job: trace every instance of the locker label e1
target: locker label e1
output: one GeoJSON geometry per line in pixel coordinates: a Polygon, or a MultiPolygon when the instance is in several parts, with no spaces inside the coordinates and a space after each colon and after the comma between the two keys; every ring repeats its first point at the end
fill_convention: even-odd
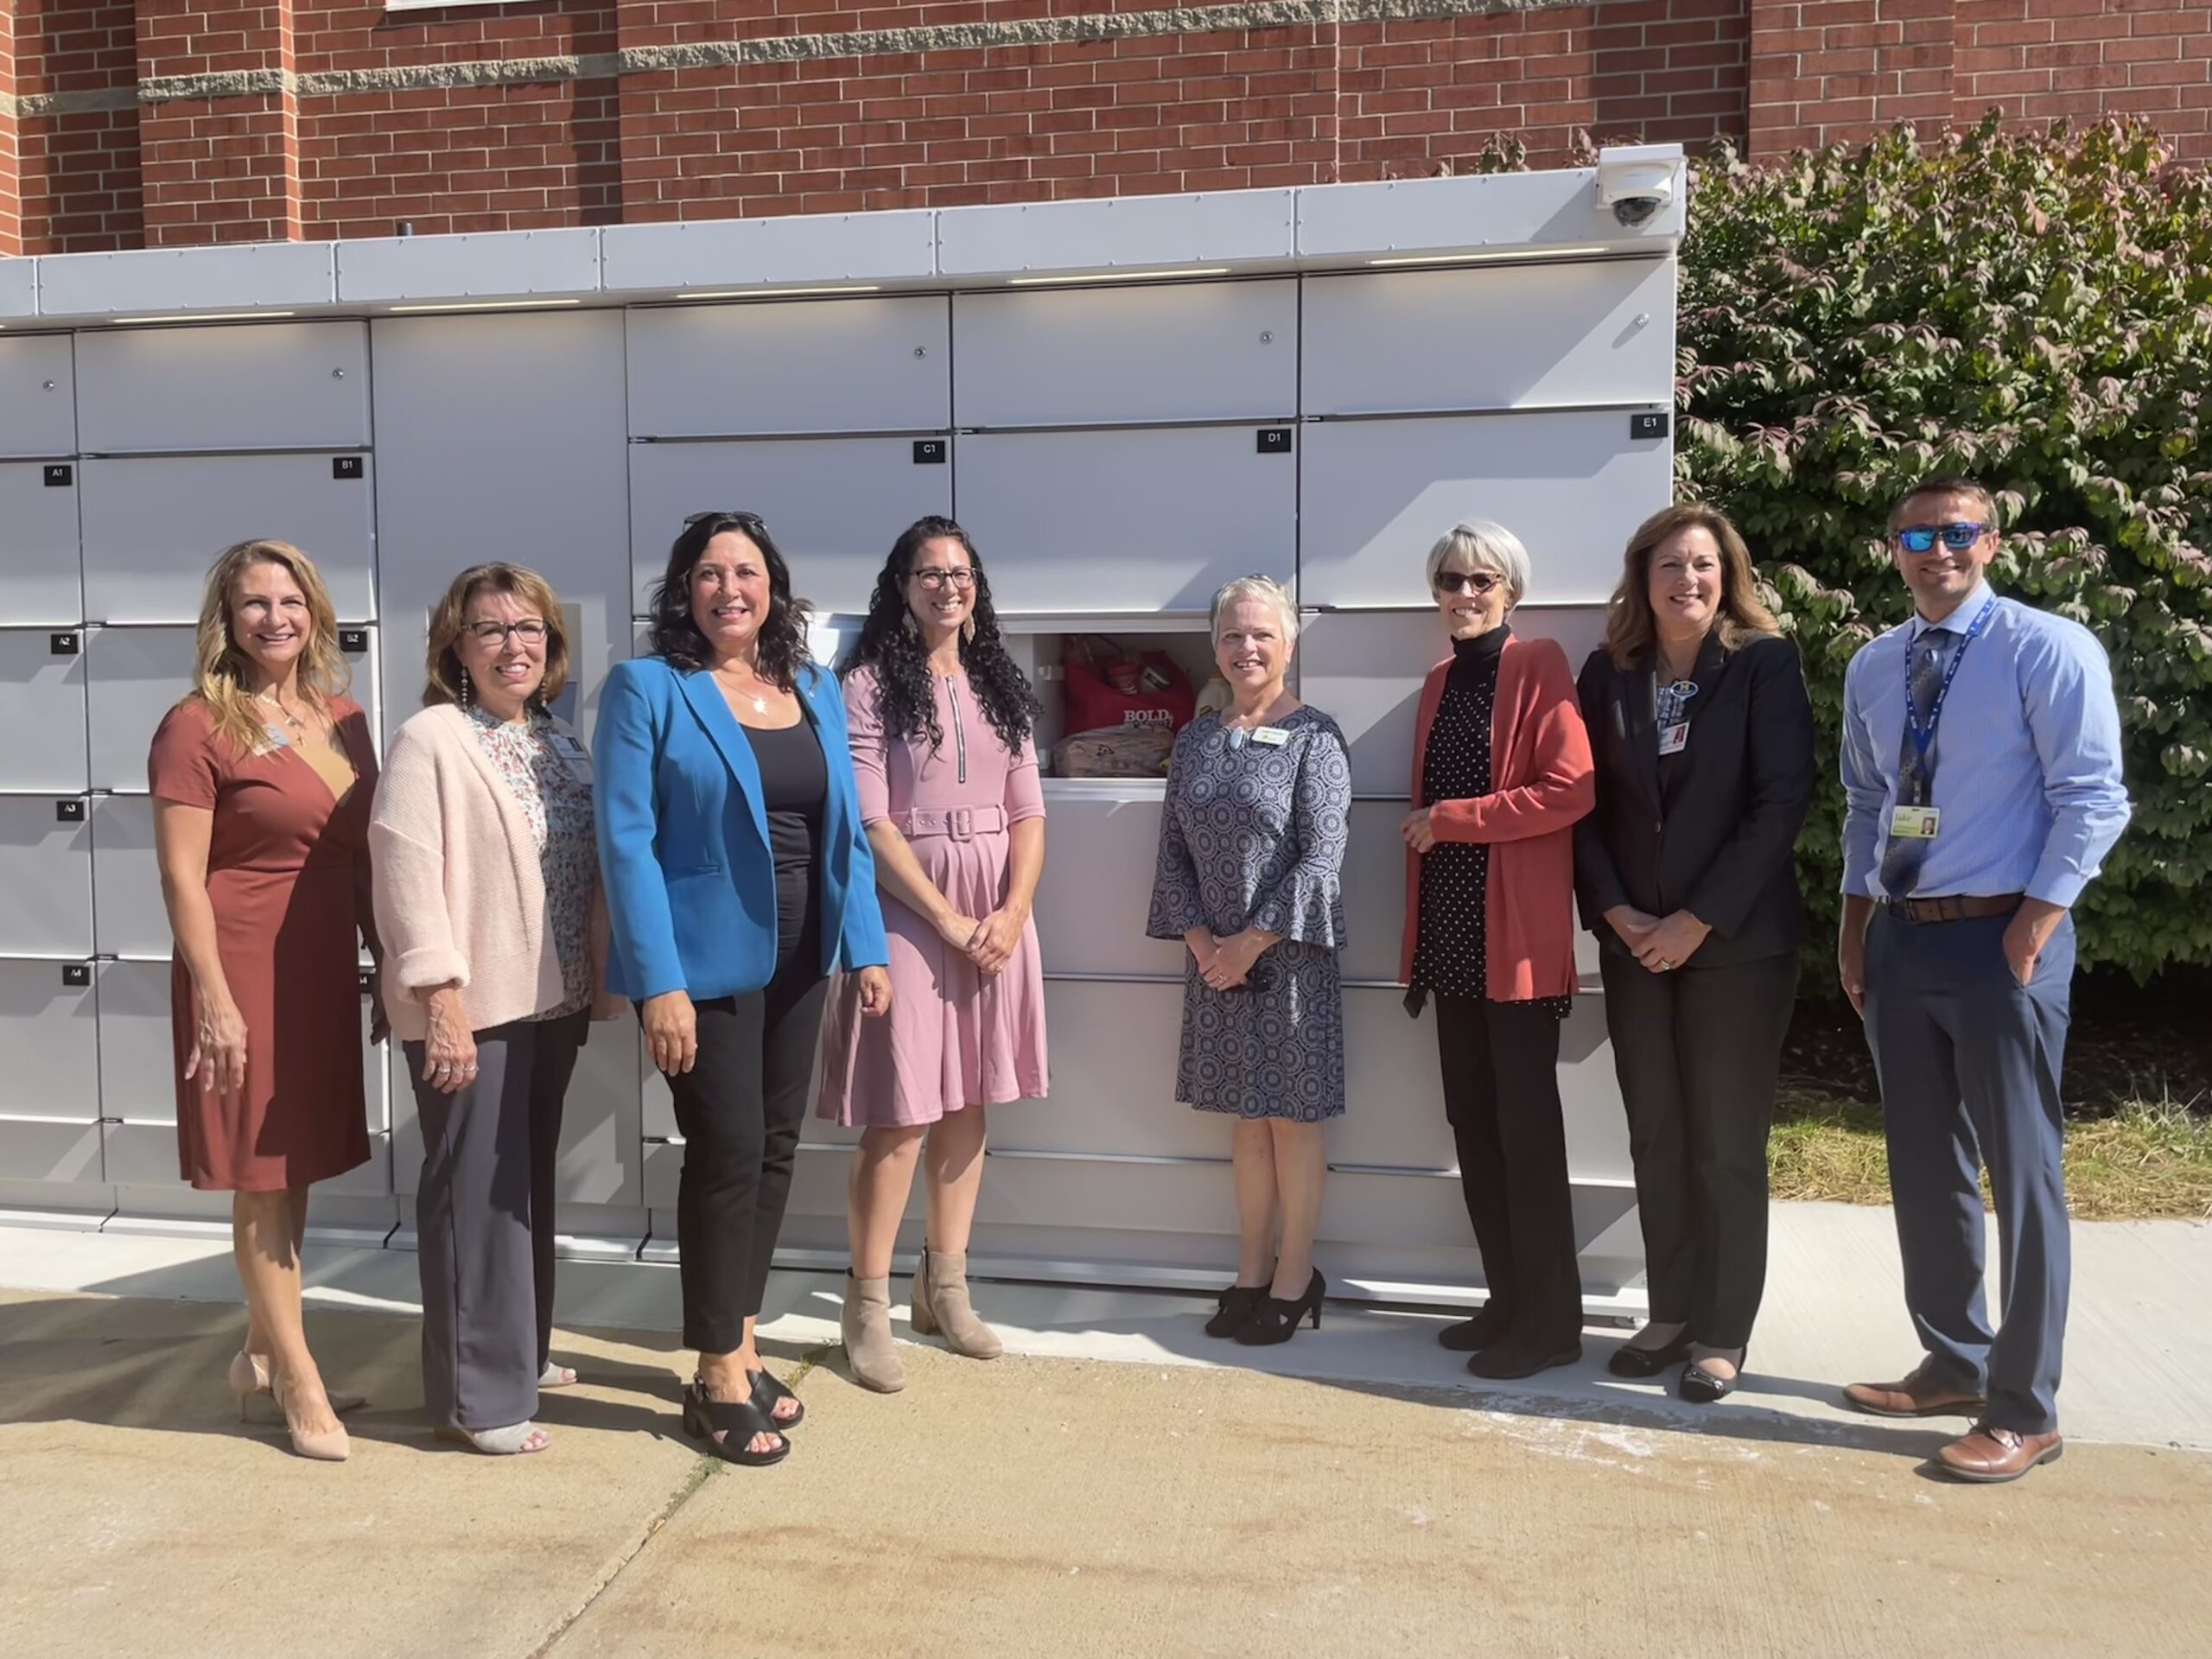
{"type": "Polygon", "coordinates": [[[1630,440],[1649,440],[1666,437],[1669,433],[1669,416],[1660,412],[1637,412],[1630,416],[1630,440]]]}

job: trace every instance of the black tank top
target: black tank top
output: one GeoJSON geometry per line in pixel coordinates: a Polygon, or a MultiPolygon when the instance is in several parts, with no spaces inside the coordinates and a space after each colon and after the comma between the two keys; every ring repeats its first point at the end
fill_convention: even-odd
{"type": "Polygon", "coordinates": [[[760,770],[777,894],[779,960],[804,936],[815,917],[816,875],[828,782],[826,761],[811,722],[803,718],[792,728],[774,730],[743,727],[760,770]]]}

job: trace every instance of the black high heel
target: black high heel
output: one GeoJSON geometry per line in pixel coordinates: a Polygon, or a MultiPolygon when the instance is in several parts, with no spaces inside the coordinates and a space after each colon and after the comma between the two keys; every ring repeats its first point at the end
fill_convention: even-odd
{"type": "Polygon", "coordinates": [[[1717,1403],[1734,1392],[1743,1378],[1748,1357],[1748,1344],[1737,1351],[1734,1376],[1722,1378],[1702,1370],[1694,1359],[1685,1365],[1677,1385],[1678,1397],[1688,1402],[1704,1404],[1717,1403]]]}
{"type": "Polygon", "coordinates": [[[1672,1341],[1658,1348],[1639,1348],[1624,1344],[1607,1359],[1606,1369],[1611,1375],[1625,1378],[1640,1379],[1653,1377],[1667,1369],[1688,1359],[1692,1344],[1687,1328],[1672,1341]]]}
{"type": "Polygon", "coordinates": [[[1302,1320],[1310,1317],[1313,1328],[1319,1329],[1321,1304],[1325,1292],[1325,1280],[1321,1271],[1316,1267],[1304,1293],[1297,1299],[1287,1300],[1267,1294],[1255,1309],[1249,1321],[1235,1332],[1235,1340],[1244,1345],[1272,1345],[1289,1341],[1302,1320]]]}
{"type": "Polygon", "coordinates": [[[1207,1321],[1204,1328],[1207,1336],[1222,1338],[1235,1337],[1249,1320],[1268,1294],[1268,1287],[1233,1284],[1219,1294],[1217,1313],[1207,1321]]]}

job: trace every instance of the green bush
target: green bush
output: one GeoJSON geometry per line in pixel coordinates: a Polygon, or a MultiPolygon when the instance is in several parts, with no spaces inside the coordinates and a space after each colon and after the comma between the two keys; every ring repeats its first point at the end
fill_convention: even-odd
{"type": "Polygon", "coordinates": [[[2005,133],[1993,121],[1924,147],[1904,128],[1853,153],[1834,149],[1750,169],[1725,155],[1699,167],[1681,265],[1678,490],[1726,510],[1743,530],[1804,656],[1828,764],[1799,857],[1825,957],[1836,906],[1842,802],[1835,770],[1845,664],[1861,644],[1908,614],[1910,600],[1880,539],[1888,506],[1909,483],[1936,472],[1974,475],[1996,491],[2007,535],[1992,577],[2000,590],[2089,626],[2112,655],[2135,817],[2079,910],[2082,957],[2145,976],[2171,961],[2212,962],[2212,908],[2201,902],[2212,847],[2212,465],[2202,442],[2201,401],[2212,387],[2212,189],[2202,175],[2170,166],[2167,147],[2148,129],[2113,124],[2032,137],[2005,133]]]}

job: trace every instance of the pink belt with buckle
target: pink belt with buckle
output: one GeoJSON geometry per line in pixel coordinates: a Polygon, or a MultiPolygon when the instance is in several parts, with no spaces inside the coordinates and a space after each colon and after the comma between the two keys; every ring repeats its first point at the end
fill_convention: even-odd
{"type": "Polygon", "coordinates": [[[980,806],[932,810],[915,810],[891,816],[890,822],[906,837],[944,836],[960,841],[970,840],[977,836],[1003,833],[1008,828],[1007,814],[1003,806],[980,806]]]}

